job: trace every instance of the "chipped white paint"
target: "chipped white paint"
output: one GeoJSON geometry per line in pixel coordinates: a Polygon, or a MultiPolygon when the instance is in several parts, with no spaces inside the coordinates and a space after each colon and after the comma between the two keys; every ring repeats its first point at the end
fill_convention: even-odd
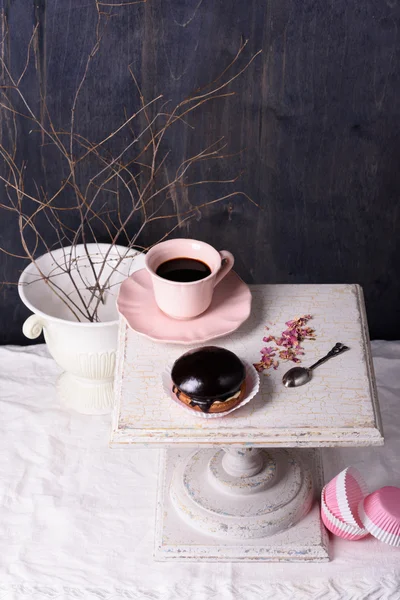
{"type": "Polygon", "coordinates": [[[252,448],[247,449],[234,448],[227,448],[221,450],[213,451],[209,463],[209,468],[208,477],[214,486],[225,493],[245,495],[250,495],[269,488],[276,482],[277,474],[277,462],[274,456],[269,452],[265,450],[252,448]],[[245,460],[238,460],[238,455],[234,456],[230,453],[234,450],[238,453],[255,453],[257,457],[245,457],[245,460]]]}
{"type": "MultiPolygon", "coordinates": [[[[267,483],[264,492],[254,492],[250,495],[241,495],[238,489],[227,492],[218,487],[213,488],[213,481],[204,476],[208,460],[218,459],[219,452],[209,448],[194,452],[187,449],[168,449],[161,456],[157,509],[155,554],[156,560],[197,561],[265,561],[324,562],[329,560],[327,532],[320,523],[319,508],[317,498],[322,482],[322,472],[318,450],[266,451],[266,469],[270,468],[271,458],[283,472],[278,476],[273,472],[266,476],[267,483]],[[315,484],[314,502],[310,512],[303,518],[309,509],[312,498],[306,487],[310,485],[311,475],[315,484]],[[294,470],[291,476],[285,470],[285,464],[294,470]],[[294,495],[297,488],[303,501],[294,495]]],[[[246,480],[260,478],[256,475],[246,480]]],[[[237,482],[240,487],[240,477],[237,482]]]]}
{"type": "Polygon", "coordinates": [[[380,445],[383,440],[361,289],[354,285],[252,286],[253,301],[251,317],[238,331],[215,341],[217,345],[228,348],[250,363],[258,361],[267,324],[271,334],[279,335],[285,328],[285,321],[308,313],[312,314],[317,340],[304,342],[305,353],[304,364],[310,365],[340,341],[349,346],[350,351],[322,365],[307,386],[289,390],[281,384],[282,375],[293,364],[281,363],[278,370],[261,376],[260,391],[249,404],[220,419],[198,419],[179,407],[163,392],[161,375],[166,365],[181,355],[187,348],[156,343],[137,335],[121,321],[116,382],[116,398],[111,439],[112,445],[144,444],[175,447],[166,451],[160,475],[157,526],[156,557],[161,560],[213,560],[328,561],[326,533],[320,522],[318,502],[310,510],[314,489],[318,492],[322,479],[318,452],[310,450],[265,450],[265,448],[380,445]]]}
{"type": "Polygon", "coordinates": [[[341,341],[350,347],[350,351],[327,362],[316,370],[312,381],[304,387],[289,390],[281,384],[282,375],[293,363],[280,363],[279,369],[261,377],[260,393],[247,405],[222,419],[199,420],[179,408],[163,393],[160,375],[166,365],[186,351],[188,347],[159,344],[138,335],[121,322],[116,380],[116,405],[114,410],[111,440],[112,445],[127,444],[177,445],[196,446],[243,445],[263,447],[305,447],[381,445],[383,440],[361,289],[355,285],[268,285],[251,287],[253,301],[251,317],[237,332],[215,340],[215,344],[230,349],[249,362],[257,362],[265,333],[265,325],[269,325],[271,334],[280,334],[285,327],[286,320],[309,313],[313,316],[312,325],[316,329],[317,340],[304,342],[305,354],[302,364],[309,365],[322,356],[337,342],[341,341]]]}
{"type": "Polygon", "coordinates": [[[237,478],[245,478],[252,477],[259,474],[261,470],[265,471],[266,463],[275,465],[275,463],[270,457],[270,460],[266,460],[267,454],[262,450],[255,448],[243,448],[229,447],[228,445],[223,453],[221,460],[221,464],[224,470],[229,476],[237,478]]]}
{"type": "Polygon", "coordinates": [[[172,503],[184,521],[197,530],[208,533],[219,538],[242,539],[263,538],[291,527],[304,517],[310,511],[313,495],[312,474],[293,450],[274,450],[266,456],[265,477],[262,470],[257,476],[227,478],[221,463],[221,455],[224,451],[212,449],[195,450],[175,467],[170,490],[172,503]],[[216,457],[217,462],[211,470],[209,465],[216,457]],[[247,489],[249,493],[242,493],[247,489]]]}

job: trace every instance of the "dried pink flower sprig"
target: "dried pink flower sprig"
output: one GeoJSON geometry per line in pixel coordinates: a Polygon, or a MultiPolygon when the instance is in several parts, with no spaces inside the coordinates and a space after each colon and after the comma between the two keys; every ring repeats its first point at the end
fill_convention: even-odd
{"type": "Polygon", "coordinates": [[[261,360],[254,365],[258,372],[269,370],[271,368],[277,369],[279,362],[275,357],[277,352],[280,359],[297,363],[301,362],[300,356],[304,355],[304,350],[300,343],[307,339],[311,340],[315,340],[315,330],[305,324],[313,317],[310,315],[303,316],[286,322],[287,329],[283,332],[279,338],[271,335],[264,337],[263,340],[265,343],[274,342],[278,347],[267,346],[261,349],[261,360]],[[279,346],[284,348],[280,351],[279,346]]]}

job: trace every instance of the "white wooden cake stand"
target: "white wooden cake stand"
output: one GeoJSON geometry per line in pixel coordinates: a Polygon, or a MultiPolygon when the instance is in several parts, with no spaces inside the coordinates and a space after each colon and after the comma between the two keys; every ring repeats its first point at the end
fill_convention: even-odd
{"type": "Polygon", "coordinates": [[[282,374],[294,364],[280,361],[279,369],[261,373],[260,392],[250,403],[223,418],[201,419],[178,406],[162,392],[161,374],[165,367],[187,350],[188,346],[159,344],[135,333],[121,319],[116,380],[116,402],[110,443],[114,447],[138,445],[162,448],[156,525],[155,556],[157,560],[206,561],[329,561],[327,534],[320,520],[318,499],[323,477],[318,447],[326,447],[382,445],[383,439],[361,288],[355,285],[262,285],[251,287],[253,300],[251,317],[234,333],[209,343],[230,349],[249,363],[258,362],[264,342],[267,324],[271,333],[278,334],[284,330],[286,321],[307,314],[313,317],[309,324],[316,330],[316,340],[303,342],[305,353],[302,364],[309,365],[327,353],[337,341],[350,346],[349,351],[325,363],[315,371],[312,380],[303,387],[287,389],[281,384],[282,374]]]}

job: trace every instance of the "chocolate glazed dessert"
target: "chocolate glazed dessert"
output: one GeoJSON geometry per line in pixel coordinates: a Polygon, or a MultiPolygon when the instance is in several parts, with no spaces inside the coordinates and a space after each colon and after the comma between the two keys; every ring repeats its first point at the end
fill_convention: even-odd
{"type": "Polygon", "coordinates": [[[174,363],[171,373],[173,384],[173,391],[179,401],[195,410],[210,413],[224,412],[230,410],[239,404],[245,395],[245,383],[246,373],[244,365],[234,353],[226,349],[213,346],[209,346],[185,353],[174,363]]]}

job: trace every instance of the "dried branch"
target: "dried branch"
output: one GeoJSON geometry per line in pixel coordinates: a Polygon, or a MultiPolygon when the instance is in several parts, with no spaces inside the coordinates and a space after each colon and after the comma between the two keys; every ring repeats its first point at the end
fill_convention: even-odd
{"type": "Polygon", "coordinates": [[[241,44],[236,55],[214,80],[172,106],[161,94],[147,101],[130,64],[128,68],[140,103],[131,114],[125,113],[121,123],[95,143],[80,132],[79,102],[95,57],[99,51],[112,14],[104,11],[104,7],[116,8],[147,2],[143,0],[111,3],[94,0],[97,14],[94,42],[84,62],[84,67],[71,102],[69,126],[65,130],[55,123],[45,97],[40,96],[41,114],[35,112],[25,95],[23,83],[32,62],[32,52],[38,33],[37,23],[27,44],[26,57],[22,70],[18,76],[12,72],[11,63],[4,50],[9,34],[7,23],[3,13],[0,64],[2,77],[0,110],[11,115],[13,125],[10,145],[0,142],[0,160],[5,168],[0,177],[6,191],[5,200],[0,203],[0,208],[16,214],[22,251],[20,255],[1,247],[1,251],[16,258],[25,258],[36,266],[39,281],[44,281],[77,320],[98,321],[100,307],[108,291],[115,286],[115,277],[132,251],[148,249],[140,243],[141,235],[150,224],[163,220],[166,224],[165,231],[155,243],[163,240],[189,220],[197,216],[204,208],[237,196],[254,203],[243,191],[234,191],[178,212],[175,200],[176,190],[218,184],[229,186],[237,182],[243,172],[221,179],[190,176],[195,166],[207,161],[224,160],[237,155],[226,153],[227,142],[221,137],[191,156],[182,158],[177,167],[171,168],[172,153],[163,144],[172,125],[194,130],[189,118],[208,102],[228,99],[236,93],[230,87],[252,63],[260,52],[253,55],[235,72],[247,43],[241,44]],[[35,180],[29,179],[28,190],[24,184],[28,172],[24,161],[17,162],[18,121],[24,120],[32,124],[31,134],[43,137],[37,147],[43,149],[49,146],[57,152],[67,173],[56,190],[49,191],[38,186],[35,180]],[[104,236],[109,240],[108,250],[99,257],[93,255],[88,244],[104,236]],[[43,272],[37,260],[43,250],[51,254],[55,267],[48,273],[43,272]],[[113,153],[110,149],[122,133],[128,132],[132,138],[113,153]],[[61,273],[70,281],[69,292],[59,284],[57,278],[61,273]],[[122,241],[125,246],[116,259],[113,255],[122,241]],[[54,255],[54,247],[63,249],[61,260],[54,255]],[[85,257],[78,256],[79,243],[85,248],[85,257]],[[90,269],[90,277],[82,268],[83,258],[90,269]],[[53,240],[47,239],[49,230],[53,240]]]}

